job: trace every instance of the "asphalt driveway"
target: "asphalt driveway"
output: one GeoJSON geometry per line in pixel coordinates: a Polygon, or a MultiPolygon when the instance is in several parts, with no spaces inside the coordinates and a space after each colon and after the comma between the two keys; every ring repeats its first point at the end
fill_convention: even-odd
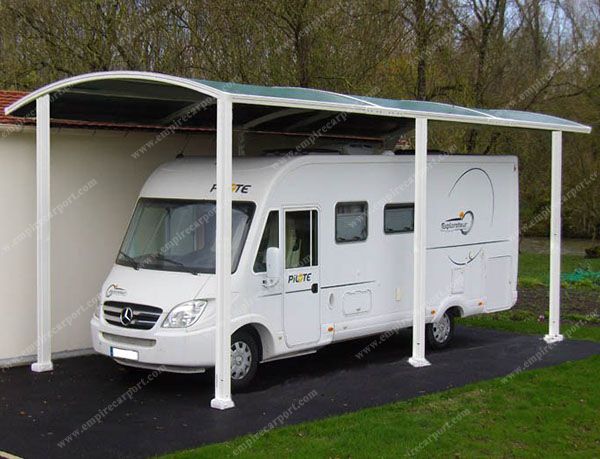
{"type": "Polygon", "coordinates": [[[531,367],[550,366],[600,353],[600,342],[567,341],[548,348],[541,338],[489,330],[459,327],[452,348],[442,351],[429,353],[430,367],[415,369],[406,363],[411,350],[411,335],[408,330],[379,343],[373,338],[331,346],[313,355],[266,364],[259,368],[259,381],[248,391],[234,395],[235,409],[222,412],[208,408],[213,392],[212,374],[188,375],[160,374],[125,370],[106,358],[97,355],[56,361],[53,373],[34,374],[26,367],[12,368],[0,373],[0,450],[24,457],[144,457],[221,441],[265,428],[269,423],[288,424],[311,420],[413,397],[508,374],[531,363],[531,367]]]}

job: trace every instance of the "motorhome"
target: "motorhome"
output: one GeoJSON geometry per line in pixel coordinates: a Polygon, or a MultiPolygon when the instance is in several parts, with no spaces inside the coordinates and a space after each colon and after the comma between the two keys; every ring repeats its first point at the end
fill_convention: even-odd
{"type": "MultiPolygon", "coordinates": [[[[317,154],[296,156],[235,157],[233,163],[231,373],[233,388],[245,387],[255,375],[259,363],[313,352],[329,344],[412,326],[413,291],[414,155],[345,155],[317,154]]],[[[151,369],[159,367],[176,372],[200,372],[215,365],[215,159],[186,156],[160,166],[144,184],[113,268],[101,290],[101,304],[91,320],[94,349],[124,365],[151,369]]],[[[454,334],[454,317],[508,310],[517,300],[518,230],[518,163],[515,156],[428,155],[426,316],[428,345],[434,348],[446,347],[454,334]]]]}

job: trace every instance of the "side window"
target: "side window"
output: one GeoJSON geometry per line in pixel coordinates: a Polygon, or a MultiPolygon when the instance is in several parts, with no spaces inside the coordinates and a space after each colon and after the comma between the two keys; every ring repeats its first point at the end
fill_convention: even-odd
{"type": "Polygon", "coordinates": [[[414,204],[387,204],[384,208],[384,231],[386,234],[414,232],[414,204]]]}
{"type": "Polygon", "coordinates": [[[368,232],[368,207],[366,202],[349,202],[347,203],[337,203],[335,210],[335,234],[336,242],[340,243],[360,241],[366,240],[368,232]]]}
{"type": "Polygon", "coordinates": [[[272,247],[279,247],[279,223],[278,219],[279,215],[278,211],[271,211],[268,216],[255,261],[253,270],[257,273],[266,272],[266,256],[267,248],[272,247]]]}
{"type": "Polygon", "coordinates": [[[303,267],[314,266],[318,265],[318,214],[316,210],[310,211],[288,211],[285,215],[285,265],[286,269],[291,269],[303,267]]]}

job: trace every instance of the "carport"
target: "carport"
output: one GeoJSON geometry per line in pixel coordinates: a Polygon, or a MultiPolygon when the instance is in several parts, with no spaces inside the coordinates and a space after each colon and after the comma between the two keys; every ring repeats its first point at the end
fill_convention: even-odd
{"type": "Polygon", "coordinates": [[[220,409],[233,408],[230,384],[231,231],[233,132],[243,136],[245,132],[291,135],[312,138],[325,135],[335,138],[377,140],[385,144],[396,139],[403,132],[415,129],[415,196],[413,321],[412,356],[408,361],[415,367],[430,365],[425,356],[426,256],[426,207],[428,120],[478,125],[544,130],[552,133],[550,315],[548,334],[544,338],[548,343],[560,341],[560,289],[562,132],[590,133],[590,127],[552,116],[509,110],[478,110],[432,102],[395,100],[361,96],[352,96],[305,88],[267,87],[197,80],[144,72],[117,71],[87,74],[55,82],[28,95],[6,109],[6,114],[22,117],[36,117],[37,231],[37,359],[31,370],[39,372],[52,370],[51,348],[50,253],[50,119],[120,123],[126,126],[190,126],[216,132],[216,195],[217,235],[216,258],[217,292],[215,394],[210,406],[220,409]],[[340,114],[344,114],[344,122],[339,122],[340,114]]]}

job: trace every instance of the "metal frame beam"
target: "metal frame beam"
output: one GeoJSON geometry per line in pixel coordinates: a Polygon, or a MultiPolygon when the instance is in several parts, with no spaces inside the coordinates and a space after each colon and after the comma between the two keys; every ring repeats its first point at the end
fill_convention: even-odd
{"type": "Polygon", "coordinates": [[[37,271],[37,361],[31,367],[32,371],[39,372],[50,371],[54,368],[51,359],[51,296],[50,255],[51,244],[50,231],[50,120],[50,95],[45,95],[36,100],[36,189],[37,197],[36,208],[37,230],[37,261],[36,265],[37,271]]]}
{"type": "Polygon", "coordinates": [[[173,102],[180,102],[193,104],[199,101],[191,95],[188,97],[183,97],[179,96],[175,97],[168,97],[157,94],[155,90],[150,90],[145,94],[131,94],[123,91],[111,90],[103,90],[85,89],[74,87],[65,91],[66,94],[101,97],[114,98],[118,98],[134,100],[157,100],[173,102]]]}
{"type": "Polygon", "coordinates": [[[507,118],[501,118],[488,115],[488,117],[478,116],[476,110],[468,109],[473,115],[462,115],[429,111],[398,109],[367,105],[363,106],[338,103],[324,103],[316,101],[280,98],[274,97],[237,94],[232,95],[234,103],[278,107],[303,108],[310,110],[324,110],[337,112],[358,113],[388,117],[413,118],[425,118],[431,121],[442,121],[456,123],[530,129],[549,130],[558,130],[566,132],[584,133],[588,134],[592,131],[589,126],[574,124],[560,124],[560,121],[550,122],[525,121],[507,118]]]}
{"type": "Polygon", "coordinates": [[[216,303],[215,356],[215,396],[211,401],[211,407],[222,410],[235,407],[231,395],[231,367],[230,363],[231,333],[231,279],[232,275],[231,248],[232,224],[232,121],[233,107],[231,98],[224,97],[217,100],[217,128],[216,179],[217,186],[216,193],[216,269],[217,282],[216,303]]]}
{"type": "Polygon", "coordinates": [[[551,217],[550,240],[550,276],[549,309],[549,332],[543,339],[548,343],[561,342],[564,338],[560,333],[560,293],[561,271],[561,202],[562,198],[561,194],[562,186],[562,131],[552,131],[552,154],[551,177],[551,217]]]}
{"type": "MultiPolygon", "coordinates": [[[[448,112],[407,109],[396,109],[377,105],[357,97],[337,94],[347,99],[350,103],[329,102],[301,99],[295,99],[235,93],[216,88],[197,80],[150,72],[124,71],[110,71],[85,74],[72,77],[47,85],[29,94],[5,109],[5,114],[11,114],[42,96],[76,86],[85,83],[95,81],[125,79],[146,82],[157,82],[163,84],[184,87],[217,98],[224,96],[231,97],[233,103],[269,106],[287,108],[300,108],[352,113],[360,113],[393,117],[416,118],[425,118],[436,121],[443,121],[483,125],[489,125],[570,132],[591,133],[591,127],[553,117],[547,116],[545,121],[531,121],[495,116],[489,113],[463,107],[457,107],[465,112],[458,114],[452,111],[456,107],[446,104],[436,104],[448,107],[448,112]]],[[[518,112],[512,114],[518,117],[518,112]]]]}
{"type": "Polygon", "coordinates": [[[185,117],[190,118],[192,113],[216,104],[216,99],[210,96],[201,101],[197,101],[188,105],[187,105],[176,111],[171,113],[167,116],[158,121],[158,125],[169,125],[174,122],[185,117]]]}
{"type": "Polygon", "coordinates": [[[414,258],[413,281],[413,330],[412,357],[408,360],[413,367],[421,367],[430,365],[425,356],[425,318],[426,296],[426,243],[427,175],[427,159],[428,123],[426,118],[416,118],[415,123],[415,192],[414,207],[415,211],[413,249],[414,258]]]}
{"type": "Polygon", "coordinates": [[[254,119],[248,122],[241,126],[242,131],[254,128],[263,124],[267,122],[290,116],[301,113],[307,111],[304,109],[283,109],[275,112],[264,115],[254,119]]]}

